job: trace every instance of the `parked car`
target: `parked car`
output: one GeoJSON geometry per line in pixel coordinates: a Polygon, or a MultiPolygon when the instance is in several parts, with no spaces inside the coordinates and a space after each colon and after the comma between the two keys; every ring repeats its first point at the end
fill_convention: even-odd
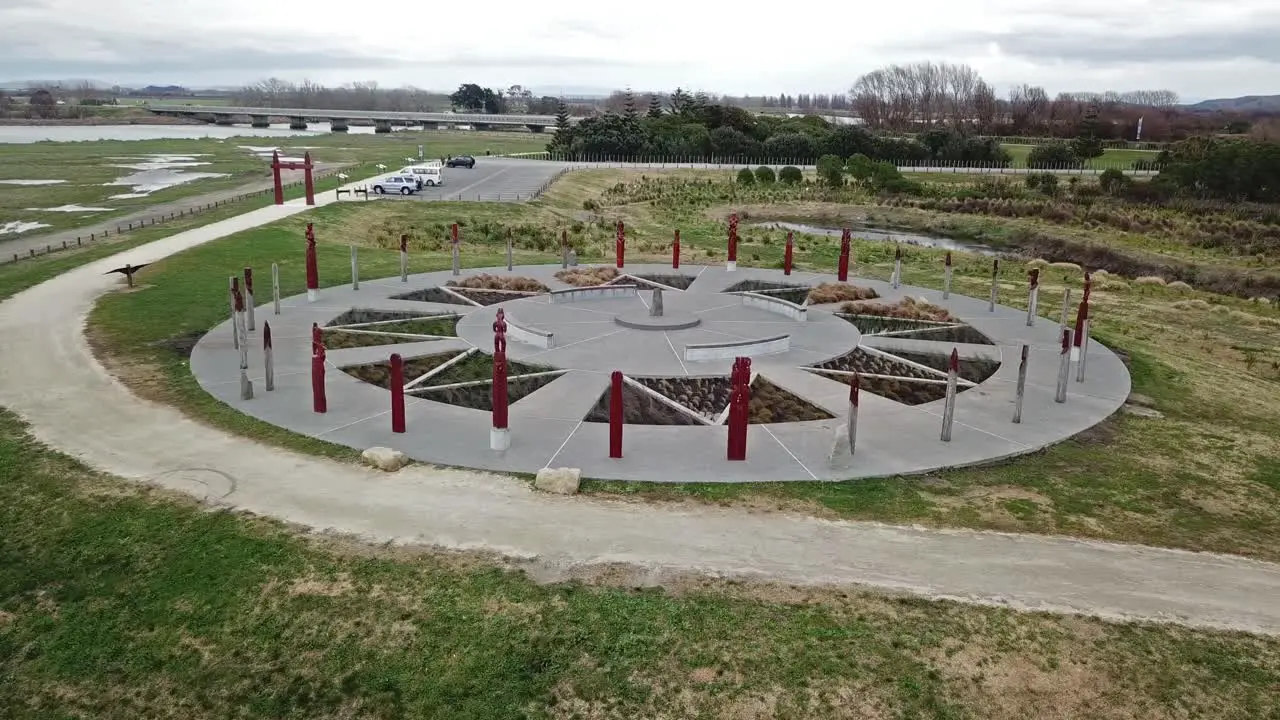
{"type": "Polygon", "coordinates": [[[415,176],[395,174],[373,180],[372,189],[375,194],[394,193],[399,193],[403,195],[411,195],[419,189],[418,180],[415,176]]]}
{"type": "Polygon", "coordinates": [[[473,156],[457,156],[449,158],[446,165],[450,168],[464,167],[470,169],[474,168],[476,160],[473,156]]]}
{"type": "Polygon", "coordinates": [[[401,169],[397,174],[404,176],[412,176],[418,179],[418,188],[421,189],[424,185],[431,187],[444,184],[440,166],[438,163],[430,164],[409,166],[401,169]]]}

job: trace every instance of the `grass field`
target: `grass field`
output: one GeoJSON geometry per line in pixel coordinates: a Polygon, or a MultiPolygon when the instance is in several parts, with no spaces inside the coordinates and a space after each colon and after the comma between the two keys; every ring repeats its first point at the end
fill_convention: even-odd
{"type": "MultiPolygon", "coordinates": [[[[1088,160],[1085,167],[1097,169],[1105,169],[1112,168],[1124,170],[1132,169],[1133,162],[1140,160],[1154,161],[1160,153],[1155,151],[1107,148],[1102,156],[1088,160]]],[[[1037,146],[1005,143],[1000,146],[1011,154],[1014,167],[1026,167],[1026,160],[1029,153],[1037,146]]]]}
{"type": "MultiPolygon", "coordinates": [[[[40,222],[52,226],[24,234],[85,226],[144,208],[192,196],[270,180],[269,160],[258,157],[243,147],[280,147],[286,156],[299,156],[310,147],[314,162],[403,166],[405,157],[417,157],[417,145],[424,145],[429,157],[470,153],[476,155],[521,152],[544,149],[548,137],[531,133],[485,133],[446,131],[423,131],[385,134],[335,134],[278,138],[242,137],[226,139],[119,141],[60,143],[0,144],[0,180],[64,180],[56,185],[28,186],[0,183],[0,225],[11,221],[40,222]],[[155,192],[141,198],[109,199],[113,195],[132,192],[130,187],[104,185],[139,171],[115,166],[137,164],[155,156],[179,156],[210,164],[187,168],[189,172],[225,173],[227,177],[202,179],[155,192]],[[102,212],[51,212],[30,209],[60,207],[66,204],[110,209],[102,212]]],[[[5,233],[0,241],[16,236],[5,233]]]]}
{"type": "MultiPolygon", "coordinates": [[[[26,718],[268,718],[905,718],[1022,720],[1026,718],[1266,718],[1280,715],[1280,640],[1152,625],[1128,625],[847,592],[673,578],[643,589],[623,573],[546,587],[488,558],[366,546],[329,537],[301,537],[277,523],[201,508],[186,499],[93,473],[32,441],[17,418],[0,410],[0,717],[26,718]]],[[[1182,514],[1206,542],[1239,547],[1272,539],[1280,466],[1249,463],[1252,456],[1277,454],[1257,444],[1264,429],[1238,430],[1249,414],[1275,406],[1271,388],[1243,379],[1241,365],[1230,357],[1205,358],[1200,350],[1151,337],[1177,312],[1167,289],[1122,296],[1099,291],[1107,337],[1135,351],[1135,379],[1169,415],[1164,421],[1120,421],[1100,437],[1000,468],[915,481],[758,488],[725,498],[693,486],[675,488],[673,497],[805,510],[849,517],[920,519],[925,504],[955,511],[923,520],[989,526],[1004,511],[1009,530],[1076,516],[1087,534],[1142,535],[1144,524],[1177,526],[1182,514]],[[1203,488],[1223,488],[1215,503],[1185,504],[1177,496],[1203,488]],[[1230,424],[1205,433],[1209,417],[1230,424]],[[1186,474],[1166,469],[1190,457],[1186,474]]],[[[144,394],[176,403],[204,421],[243,432],[253,430],[204,403],[177,355],[142,343],[203,330],[221,319],[226,269],[281,260],[285,294],[302,290],[300,218],[180,254],[143,272],[140,292],[108,296],[94,314],[95,339],[144,394]],[[125,330],[141,333],[136,343],[120,337],[125,330]]],[[[483,223],[575,223],[584,203],[622,175],[580,172],[556,186],[545,201],[527,206],[418,203],[345,204],[317,209],[322,282],[342,279],[348,240],[362,243],[367,278],[396,272],[383,232],[415,225],[414,271],[446,266],[446,256],[430,252],[432,224],[458,218],[471,223],[462,257],[477,264],[496,263],[497,243],[481,243],[483,223]]],[[[87,257],[92,251],[0,270],[0,298],[87,257]]],[[[1226,324],[1246,324],[1240,305],[1183,334],[1193,347],[1226,324]]],[[[906,281],[932,284],[936,255],[912,249],[906,281]]],[[[860,271],[886,277],[888,253],[859,241],[860,271]]],[[[696,251],[713,252],[721,235],[712,221],[687,224],[696,251]]],[[[977,289],[985,263],[965,257],[958,282],[977,289]]],[[[661,244],[661,218],[650,215],[634,244],[661,244]]],[[[804,237],[803,260],[827,263],[829,247],[804,237]]],[[[325,450],[281,432],[259,439],[307,450],[325,450]]],[[[757,237],[739,259],[774,249],[757,237]]],[[[592,491],[636,494],[637,486],[592,487],[592,491]]],[[[1191,536],[1179,528],[1164,535],[1179,545],[1191,536]]],[[[586,246],[594,233],[584,225],[575,238],[586,246]]],[[[628,218],[653,212],[651,207],[627,207],[628,218]]],[[[549,258],[526,250],[523,262],[549,258]]]]}
{"type": "MultiPolygon", "coordinates": [[[[1063,533],[1280,559],[1274,540],[1280,524],[1280,359],[1273,340],[1280,327],[1280,312],[1244,301],[1113,282],[1095,291],[1096,333],[1104,342],[1130,355],[1135,391],[1150,396],[1165,418],[1152,420],[1123,416],[1045,453],[988,468],[852,483],[793,483],[745,486],[734,485],[587,483],[588,492],[660,500],[686,500],[787,508],[825,516],[1031,532],[1063,533]]],[[[227,269],[280,262],[284,294],[302,292],[303,274],[300,239],[305,220],[299,217],[202,246],[148,268],[140,277],[150,290],[106,297],[92,315],[91,338],[136,390],[222,427],[303,450],[350,458],[352,451],[297,436],[243,416],[209,397],[197,386],[180,355],[164,349],[164,341],[201,333],[221,320],[227,269]]],[[[362,275],[376,277],[397,273],[395,242],[401,232],[410,232],[414,272],[447,267],[446,227],[456,220],[464,225],[463,259],[474,266],[500,264],[503,232],[510,227],[519,249],[516,262],[554,262],[552,243],[564,227],[586,261],[602,259],[612,242],[612,221],[583,222],[581,207],[604,189],[639,173],[598,171],[567,176],[542,200],[531,204],[419,203],[344,204],[322,208],[309,217],[318,228],[322,282],[343,282],[349,261],[346,243],[362,243],[362,275]]],[[[672,222],[659,215],[653,203],[608,207],[607,216],[627,219],[630,257],[666,260],[672,222]]],[[[687,264],[723,258],[723,230],[713,210],[684,212],[679,220],[687,264]]],[[[781,261],[782,233],[743,228],[739,259],[745,264],[772,266],[781,261]]],[[[906,281],[925,286],[940,285],[941,252],[911,248],[904,263],[906,281]]],[[[885,243],[856,242],[857,274],[887,279],[894,250],[885,243]]],[[[984,293],[990,264],[978,256],[957,255],[957,289],[984,293]]],[[[801,235],[796,261],[822,267],[835,265],[835,240],[801,235]]],[[[1005,302],[1020,303],[1025,272],[1019,264],[1004,264],[1005,302]]],[[[1047,298],[1060,293],[1064,284],[1080,288],[1080,272],[1050,271],[1043,281],[1047,298]]],[[[1044,303],[1045,314],[1056,312],[1055,303],[1044,303]]]]}

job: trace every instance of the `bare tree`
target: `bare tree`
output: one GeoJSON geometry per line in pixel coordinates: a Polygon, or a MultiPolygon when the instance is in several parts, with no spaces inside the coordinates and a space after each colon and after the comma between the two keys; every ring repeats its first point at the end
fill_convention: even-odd
{"type": "Polygon", "coordinates": [[[1045,116],[1049,103],[1047,92],[1041,87],[1024,84],[1011,89],[1009,97],[1009,109],[1011,129],[1012,134],[1017,135],[1031,134],[1044,125],[1045,116]]]}
{"type": "MultiPolygon", "coordinates": [[[[977,123],[979,96],[983,102],[990,102],[989,87],[971,66],[945,63],[921,62],[909,65],[891,65],[865,74],[854,83],[845,102],[871,127],[898,131],[941,125],[957,126],[977,123]]],[[[991,112],[995,109],[989,104],[984,110],[991,112]]]]}

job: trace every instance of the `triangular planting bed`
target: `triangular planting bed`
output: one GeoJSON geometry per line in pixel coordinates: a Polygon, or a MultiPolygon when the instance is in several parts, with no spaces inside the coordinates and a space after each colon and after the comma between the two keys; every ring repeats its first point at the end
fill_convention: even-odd
{"type": "MultiPolygon", "coordinates": [[[[459,383],[492,380],[493,356],[475,351],[463,359],[425,381],[422,387],[431,387],[459,383]]],[[[552,371],[556,368],[508,360],[508,377],[552,371]]]]}
{"type": "Polygon", "coordinates": [[[725,376],[708,376],[704,377],[632,377],[634,381],[686,407],[714,423],[728,404],[731,390],[730,378],[725,376]]]}
{"type": "MultiPolygon", "coordinates": [[[[423,391],[412,393],[415,397],[476,410],[492,411],[492,381],[484,381],[466,385],[447,387],[432,387],[423,391]]],[[[542,387],[558,379],[560,375],[541,375],[539,376],[508,379],[508,403],[513,404],[542,387]]]]}
{"type": "MultiPolygon", "coordinates": [[[[404,381],[408,383],[460,355],[466,351],[458,350],[406,359],[404,363],[404,381]]],[[[342,368],[343,372],[363,381],[386,389],[390,388],[390,368],[389,360],[346,367],[342,368]]]]}
{"type": "MultiPolygon", "coordinates": [[[[994,374],[1001,367],[1001,362],[993,358],[981,357],[977,358],[961,358],[959,362],[959,377],[974,383],[982,383],[994,374]]],[[[894,356],[944,372],[948,371],[949,354],[940,352],[934,353],[899,350],[890,350],[894,356]]]]}
{"type": "Polygon", "coordinates": [[[680,290],[685,290],[689,288],[696,278],[692,276],[677,274],[631,274],[631,277],[642,281],[646,281],[674,288],[680,290]]]}
{"type": "MultiPolygon", "coordinates": [[[[703,424],[692,416],[633,386],[624,383],[622,390],[623,400],[623,422],[627,424],[642,425],[673,425],[686,426],[703,424]]],[[[584,422],[603,423],[610,423],[611,401],[611,388],[606,388],[593,407],[584,418],[584,422]]]]}
{"type": "Polygon", "coordinates": [[[748,408],[749,423],[754,424],[796,422],[833,419],[834,415],[758,375],[751,384],[751,396],[748,408]]]}
{"type": "Polygon", "coordinates": [[[477,289],[458,287],[452,287],[448,289],[479,304],[486,306],[523,298],[536,296],[541,293],[529,292],[503,291],[477,289]]]}
{"type": "MultiPolygon", "coordinates": [[[[731,384],[728,375],[702,377],[636,377],[630,379],[713,423],[720,423],[729,404],[731,384]]],[[[831,414],[758,375],[751,384],[752,395],[749,405],[749,423],[778,423],[833,419],[831,414]]],[[[624,422],[630,424],[667,425],[687,425],[700,424],[690,414],[628,384],[623,385],[624,422]]],[[[585,419],[589,422],[609,422],[610,393],[607,388],[585,419]]]]}
{"type": "Polygon", "coordinates": [[[858,347],[845,354],[808,367],[814,370],[831,370],[843,372],[854,372],[865,375],[867,374],[932,380],[945,379],[944,375],[922,368],[892,357],[858,347]]]}
{"type": "Polygon", "coordinates": [[[429,288],[391,296],[391,299],[459,305],[474,307],[474,305],[454,295],[439,288],[429,288]]]}
{"type": "MultiPolygon", "coordinates": [[[[336,328],[330,327],[324,329],[323,340],[327,349],[341,349],[431,341],[443,337],[455,337],[459,315],[447,315],[428,317],[405,314],[404,319],[391,318],[348,323],[336,328]]],[[[367,311],[351,311],[338,319],[350,317],[358,320],[375,315],[397,315],[393,313],[379,313],[367,311]]]]}
{"type": "Polygon", "coordinates": [[[327,350],[336,350],[366,347],[438,341],[437,337],[409,337],[401,335],[391,335],[374,332],[350,332],[342,330],[325,330],[322,335],[323,342],[327,350]]]}
{"type": "Polygon", "coordinates": [[[731,293],[750,292],[763,294],[782,299],[795,304],[802,304],[806,301],[810,288],[803,285],[757,280],[743,280],[721,291],[725,293],[731,293]]]}
{"type": "Polygon", "coordinates": [[[353,308],[336,317],[325,325],[325,327],[334,327],[411,320],[427,317],[424,312],[398,311],[393,311],[373,309],[353,308]]]}
{"type": "MultiPolygon", "coordinates": [[[[927,382],[902,378],[861,376],[859,386],[861,391],[868,392],[905,405],[917,405],[944,399],[946,394],[946,382],[927,382]]],[[[847,384],[851,382],[852,375],[827,373],[815,371],[818,375],[847,384]]],[[[958,386],[957,392],[963,392],[967,386],[958,386]]]]}
{"type": "Polygon", "coordinates": [[[837,316],[851,323],[864,335],[888,335],[909,339],[933,340],[952,343],[991,345],[996,344],[980,332],[968,325],[961,323],[918,320],[875,315],[836,313],[837,316]]]}
{"type": "Polygon", "coordinates": [[[906,339],[927,340],[945,343],[985,345],[996,345],[991,339],[970,326],[961,324],[940,328],[933,328],[895,334],[894,336],[906,339]]]}

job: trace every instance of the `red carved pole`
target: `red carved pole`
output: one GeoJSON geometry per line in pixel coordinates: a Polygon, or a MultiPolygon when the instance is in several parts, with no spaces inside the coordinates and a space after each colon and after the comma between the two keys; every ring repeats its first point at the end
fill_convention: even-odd
{"type": "Polygon", "coordinates": [[[625,229],[623,221],[618,221],[616,225],[616,267],[620,269],[624,267],[625,251],[625,229]]]}
{"type": "Polygon", "coordinates": [[[793,232],[788,231],[786,241],[784,255],[784,275],[790,275],[792,270],[793,260],[793,232]]]}
{"type": "Polygon", "coordinates": [[[504,309],[499,308],[492,326],[495,334],[494,343],[491,404],[492,408],[491,450],[501,450],[509,449],[508,406],[508,392],[506,346],[506,335],[507,326],[504,309]]]}
{"type": "Polygon", "coordinates": [[[311,206],[315,206],[313,176],[313,165],[309,151],[304,153],[304,178],[306,205],[311,206]]]}
{"type": "Polygon", "coordinates": [[[406,433],[403,360],[400,354],[394,352],[390,357],[390,376],[389,380],[391,395],[391,414],[392,432],[397,433],[406,433]]]}
{"type": "Polygon", "coordinates": [[[319,288],[318,267],[316,252],[316,241],[312,222],[308,223],[306,229],[306,248],[305,252],[306,282],[308,301],[313,303],[317,298],[317,293],[319,288]]]}
{"type": "Polygon", "coordinates": [[[841,282],[846,282],[848,278],[848,273],[851,237],[851,231],[846,227],[842,232],[838,265],[838,280],[841,282]]]}
{"type": "Polygon", "coordinates": [[[609,458],[623,458],[623,374],[619,371],[614,371],[611,376],[610,413],[609,452],[609,458]]]}
{"type": "Polygon", "coordinates": [[[1078,307],[1078,309],[1073,337],[1073,347],[1071,351],[1071,358],[1074,362],[1079,359],[1086,324],[1088,320],[1089,312],[1089,304],[1087,300],[1082,300],[1078,307]]]}
{"type": "Polygon", "coordinates": [[[322,414],[327,412],[327,400],[325,382],[325,365],[326,351],[323,344],[321,331],[318,324],[313,324],[312,333],[312,347],[313,351],[312,366],[313,412],[322,414]]]}
{"type": "Polygon", "coordinates": [[[674,232],[674,236],[672,262],[673,269],[679,269],[681,248],[680,241],[680,230],[676,229],[674,232]]]}
{"type": "Polygon", "coordinates": [[[732,378],[731,404],[729,417],[728,460],[735,461],[742,461],[746,459],[746,447],[750,394],[750,358],[740,357],[735,360],[732,378]]]}
{"type": "Polygon", "coordinates": [[[281,205],[284,203],[283,192],[281,177],[281,168],[278,151],[273,151],[272,158],[272,165],[274,188],[274,204],[281,205]]]}
{"type": "Polygon", "coordinates": [[[730,215],[728,227],[728,240],[727,259],[726,270],[731,271],[736,270],[738,236],[737,232],[738,226],[738,215],[735,213],[730,215]]]}

